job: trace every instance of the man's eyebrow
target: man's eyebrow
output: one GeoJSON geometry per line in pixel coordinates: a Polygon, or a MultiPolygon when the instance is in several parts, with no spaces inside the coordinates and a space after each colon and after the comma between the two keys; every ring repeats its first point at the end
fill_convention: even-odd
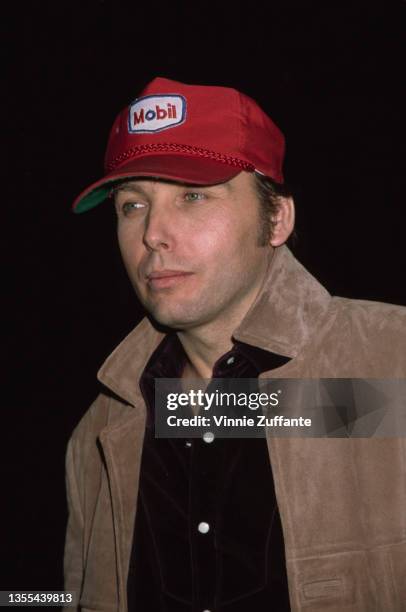
{"type": "Polygon", "coordinates": [[[114,186],[111,191],[111,195],[114,195],[121,191],[127,191],[131,192],[140,193],[146,196],[146,192],[142,187],[135,183],[131,183],[127,182],[125,183],[119,184],[114,186]]]}
{"type": "MultiPolygon", "coordinates": [[[[175,181],[161,181],[170,183],[186,189],[193,189],[200,190],[198,189],[220,188],[224,188],[229,191],[231,188],[229,182],[210,184],[199,184],[183,183],[175,181]]],[[[139,193],[142,195],[147,196],[147,192],[138,183],[134,182],[123,182],[125,183],[118,184],[112,187],[110,194],[114,195],[122,191],[126,191],[130,192],[139,193]]]]}
{"type": "Polygon", "coordinates": [[[224,183],[204,184],[192,184],[188,183],[182,184],[181,185],[189,189],[198,189],[223,188],[230,189],[230,186],[228,182],[224,183]]]}

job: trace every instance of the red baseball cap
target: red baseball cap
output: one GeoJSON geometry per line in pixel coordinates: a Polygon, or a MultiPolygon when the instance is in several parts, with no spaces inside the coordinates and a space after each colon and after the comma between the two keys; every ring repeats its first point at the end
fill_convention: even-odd
{"type": "Polygon", "coordinates": [[[242,171],[257,172],[271,178],[279,183],[283,182],[282,168],[285,145],[283,134],[253,99],[231,88],[211,86],[189,85],[162,78],[155,78],[130,105],[121,111],[114,123],[110,133],[105,158],[105,175],[82,192],[73,203],[73,210],[78,213],[84,212],[96,206],[107,198],[114,183],[121,179],[135,177],[159,177],[197,185],[209,185],[228,181],[242,171]]]}

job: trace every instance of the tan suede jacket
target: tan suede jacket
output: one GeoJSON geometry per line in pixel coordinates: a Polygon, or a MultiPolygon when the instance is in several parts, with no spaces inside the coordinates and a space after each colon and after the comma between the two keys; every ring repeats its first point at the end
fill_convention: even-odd
{"type": "MultiPolygon", "coordinates": [[[[268,444],[284,535],[291,606],[293,612],[406,612],[406,438],[346,439],[272,438],[268,444]]],[[[112,393],[100,394],[74,431],[67,452],[67,487],[69,511],[65,553],[65,589],[77,591],[82,611],[127,611],[126,584],[136,508],[138,483],[146,413],[138,382],[146,363],[163,336],[145,318],[110,356],[100,370],[99,379],[112,393]]],[[[406,378],[406,308],[385,304],[331,297],[283,245],[275,251],[268,277],[256,301],[234,334],[235,339],[290,357],[290,362],[262,376],[289,378],[347,377],[386,378],[406,378]]]]}

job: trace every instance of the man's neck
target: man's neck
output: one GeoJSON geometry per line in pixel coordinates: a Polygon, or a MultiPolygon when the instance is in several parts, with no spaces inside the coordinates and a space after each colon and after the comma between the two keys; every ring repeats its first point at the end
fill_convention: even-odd
{"type": "Polygon", "coordinates": [[[232,348],[231,334],[226,338],[218,339],[220,338],[213,339],[203,338],[196,335],[192,335],[179,331],[178,335],[187,356],[187,361],[182,376],[184,378],[199,378],[210,379],[212,376],[212,371],[215,363],[221,356],[232,348]]]}
{"type": "Polygon", "coordinates": [[[240,307],[235,313],[228,313],[227,321],[215,321],[190,330],[178,331],[178,337],[185,351],[187,358],[182,378],[211,379],[213,368],[218,359],[227,352],[231,350],[233,346],[232,338],[234,330],[238,327],[252,303],[252,298],[249,302],[240,305],[240,307]]]}

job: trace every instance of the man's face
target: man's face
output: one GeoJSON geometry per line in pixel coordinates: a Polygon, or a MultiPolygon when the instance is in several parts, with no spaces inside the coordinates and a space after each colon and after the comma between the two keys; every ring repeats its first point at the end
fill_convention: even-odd
{"type": "Polygon", "coordinates": [[[124,263],[137,295],[146,310],[161,324],[179,330],[197,328],[214,322],[221,325],[244,315],[255,298],[263,280],[272,250],[269,245],[259,247],[258,240],[260,219],[258,198],[254,190],[253,175],[242,172],[227,183],[206,187],[185,185],[161,180],[134,179],[121,186],[116,193],[115,202],[118,218],[118,239],[124,263]]]}

